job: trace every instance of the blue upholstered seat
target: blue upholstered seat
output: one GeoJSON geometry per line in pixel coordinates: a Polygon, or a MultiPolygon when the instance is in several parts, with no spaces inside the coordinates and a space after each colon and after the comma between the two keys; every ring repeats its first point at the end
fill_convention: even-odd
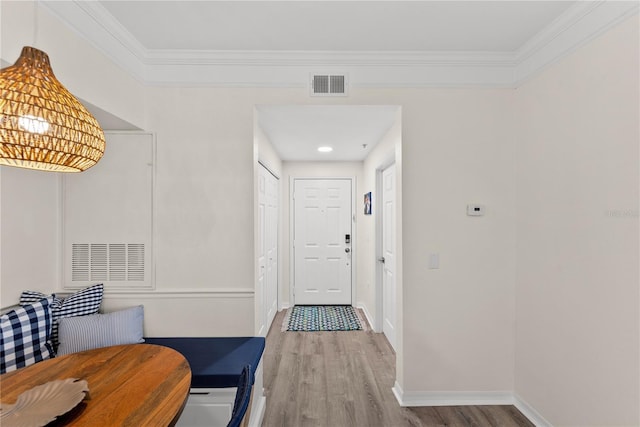
{"type": "Polygon", "coordinates": [[[184,355],[190,366],[192,373],[191,388],[224,388],[237,387],[242,371],[246,366],[250,364],[250,383],[254,384],[255,371],[260,361],[265,345],[265,337],[227,337],[205,338],[178,337],[180,338],[145,338],[146,343],[166,346],[174,349],[184,355]]]}

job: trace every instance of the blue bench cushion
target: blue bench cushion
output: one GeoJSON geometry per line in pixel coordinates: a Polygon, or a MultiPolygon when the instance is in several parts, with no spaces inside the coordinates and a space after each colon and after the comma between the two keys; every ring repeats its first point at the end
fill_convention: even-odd
{"type": "Polygon", "coordinates": [[[205,338],[177,337],[179,338],[145,338],[145,343],[160,345],[172,348],[181,353],[188,360],[192,373],[191,388],[218,388],[237,387],[244,366],[251,365],[251,383],[254,383],[255,371],[260,361],[265,345],[265,337],[227,337],[205,338]]]}

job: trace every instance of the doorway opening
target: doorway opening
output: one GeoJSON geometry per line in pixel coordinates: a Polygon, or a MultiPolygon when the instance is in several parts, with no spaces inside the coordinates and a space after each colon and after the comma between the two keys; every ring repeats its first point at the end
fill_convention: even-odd
{"type": "MultiPolygon", "coordinates": [[[[351,261],[351,299],[345,302],[362,310],[374,332],[384,332],[384,303],[395,308],[396,322],[388,321],[387,326],[395,324],[396,341],[394,345],[399,356],[401,351],[401,311],[402,261],[400,224],[393,227],[396,233],[395,270],[386,274],[395,277],[396,291],[386,291],[396,296],[395,303],[389,295],[385,299],[382,281],[382,223],[384,216],[382,200],[382,170],[395,163],[397,177],[395,187],[401,189],[402,126],[400,106],[386,105],[261,105],[255,107],[254,159],[264,163],[280,177],[279,236],[280,243],[278,311],[301,303],[300,294],[344,294],[338,287],[332,288],[322,284],[324,275],[341,276],[339,270],[333,266],[320,268],[317,255],[309,255],[305,265],[297,265],[306,256],[294,254],[298,248],[295,226],[296,206],[292,195],[297,180],[329,180],[351,178],[351,233],[344,230],[335,233],[332,249],[341,250],[350,249],[351,261]],[[296,274],[306,270],[317,281],[298,290],[296,274]],[[371,194],[371,210],[365,213],[364,197],[371,194]],[[320,146],[332,146],[332,152],[318,152],[320,146]],[[351,247],[345,246],[348,233],[351,247]]],[[[401,192],[398,190],[394,211],[397,224],[401,218],[401,192]]],[[[318,250],[323,245],[319,243],[310,249],[318,250]]],[[[324,250],[329,251],[327,239],[324,250]]],[[[336,260],[345,258],[331,255],[336,260]]],[[[388,307],[386,314],[394,312],[388,307]]]]}

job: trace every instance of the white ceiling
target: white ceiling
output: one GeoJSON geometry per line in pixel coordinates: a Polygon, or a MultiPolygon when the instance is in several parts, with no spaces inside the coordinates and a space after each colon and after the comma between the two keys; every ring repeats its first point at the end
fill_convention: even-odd
{"type": "Polygon", "coordinates": [[[324,106],[256,106],[258,123],[272,143],[283,161],[362,161],[396,121],[399,106],[324,106]],[[321,146],[333,147],[333,151],[329,153],[318,153],[317,148],[321,146]]]}
{"type": "MultiPolygon", "coordinates": [[[[639,2],[533,1],[368,1],[362,0],[288,1],[169,1],[55,1],[41,0],[42,4],[144,84],[205,85],[240,87],[307,87],[311,73],[347,73],[352,87],[401,87],[448,86],[513,87],[631,13],[637,13],[639,2]]],[[[259,123],[284,160],[360,160],[395,121],[398,106],[261,106],[256,108],[259,123]],[[316,146],[327,143],[337,149],[330,155],[318,155],[316,146]]]]}
{"type": "Polygon", "coordinates": [[[570,1],[101,1],[102,6],[147,49],[298,51],[483,51],[508,52],[515,51],[554,20],[574,2],[570,1]]]}

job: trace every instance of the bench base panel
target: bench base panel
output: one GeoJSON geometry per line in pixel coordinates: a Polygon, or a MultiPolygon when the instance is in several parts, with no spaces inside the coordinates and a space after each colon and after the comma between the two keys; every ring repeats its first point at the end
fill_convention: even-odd
{"type": "MultiPolygon", "coordinates": [[[[191,388],[187,403],[181,416],[176,425],[178,427],[225,427],[230,420],[236,393],[236,388],[191,388]]],[[[262,361],[260,361],[255,376],[255,381],[252,392],[252,397],[249,424],[250,427],[257,427],[261,426],[266,406],[266,399],[263,388],[263,372],[262,361]]]]}

